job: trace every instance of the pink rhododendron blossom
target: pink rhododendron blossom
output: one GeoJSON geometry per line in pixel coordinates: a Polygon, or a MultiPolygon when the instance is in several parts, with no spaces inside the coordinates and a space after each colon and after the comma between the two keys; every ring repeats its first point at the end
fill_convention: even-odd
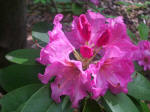
{"type": "Polygon", "coordinates": [[[144,66],[144,70],[148,70],[149,69],[150,71],[150,42],[147,40],[143,40],[139,42],[138,45],[138,49],[136,53],[135,52],[136,58],[137,62],[138,60],[139,65],[144,66]]]}
{"type": "Polygon", "coordinates": [[[60,14],[58,14],[55,18],[53,24],[54,22],[54,28],[51,33],[49,30],[49,32],[50,42],[48,43],[46,47],[42,48],[40,55],[40,56],[41,57],[36,60],[42,64],[47,65],[44,75],[40,74],[38,76],[42,83],[47,84],[52,77],[55,76],[56,76],[55,80],[52,84],[51,82],[52,96],[52,97],[56,102],[60,102],[60,96],[62,95],[66,95],[70,96],[71,102],[72,100],[72,105],[73,107],[77,107],[78,103],[78,101],[87,96],[88,87],[85,86],[88,85],[89,78],[90,78],[87,74],[83,72],[81,62],[77,61],[72,61],[69,59],[69,55],[73,50],[74,52],[74,48],[69,42],[65,36],[61,28],[62,28],[62,25],[58,22],[62,19],[62,15],[60,14]]]}
{"type": "Polygon", "coordinates": [[[91,97],[95,99],[105,94],[109,88],[113,93],[118,93],[122,92],[127,93],[127,85],[131,80],[131,74],[133,73],[134,69],[132,61],[133,59],[133,54],[132,52],[137,50],[137,48],[130,40],[127,34],[126,27],[121,16],[113,19],[109,18],[106,18],[102,15],[88,10],[86,14],[81,14],[79,17],[75,16],[72,23],[72,28],[70,32],[65,31],[65,34],[62,30],[62,25],[60,22],[63,17],[64,16],[60,14],[56,15],[53,23],[54,27],[52,31],[49,31],[50,42],[41,51],[40,56],[37,60],[42,64],[46,65],[46,69],[44,75],[40,74],[38,76],[42,83],[47,84],[53,76],[57,76],[51,84],[52,93],[52,97],[56,102],[60,102],[60,96],[65,95],[69,95],[72,102],[72,107],[77,107],[79,101],[91,93],[91,97]],[[75,58],[71,58],[72,54],[75,58]]]}

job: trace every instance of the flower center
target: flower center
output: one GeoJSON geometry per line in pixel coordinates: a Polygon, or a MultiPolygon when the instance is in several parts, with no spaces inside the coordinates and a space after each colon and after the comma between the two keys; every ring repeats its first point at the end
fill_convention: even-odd
{"type": "Polygon", "coordinates": [[[71,60],[77,60],[82,62],[82,66],[83,70],[86,70],[89,66],[91,63],[96,63],[98,59],[99,60],[101,57],[101,55],[99,53],[102,48],[100,47],[101,48],[94,49],[93,54],[90,58],[83,57],[79,50],[74,50],[69,56],[71,60]]]}

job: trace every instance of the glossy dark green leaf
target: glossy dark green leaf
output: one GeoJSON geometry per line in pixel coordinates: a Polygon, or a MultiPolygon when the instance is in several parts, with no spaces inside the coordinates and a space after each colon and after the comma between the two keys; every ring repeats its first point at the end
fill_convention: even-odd
{"type": "Polygon", "coordinates": [[[32,85],[28,85],[12,91],[7,94],[3,97],[2,98],[1,100],[0,98],[0,103],[2,106],[2,112],[6,112],[15,111],[19,109],[17,108],[23,105],[21,104],[24,104],[30,97],[35,92],[43,85],[40,84],[30,84],[32,85]]]}
{"type": "Polygon", "coordinates": [[[40,22],[36,24],[33,26],[32,33],[32,35],[33,41],[38,43],[39,45],[44,46],[49,42],[49,38],[48,33],[49,30],[52,30],[52,26],[54,25],[50,24],[49,24],[45,22],[40,22]]]}
{"type": "Polygon", "coordinates": [[[50,90],[48,85],[47,85],[45,86],[44,86],[34,93],[30,98],[24,105],[21,111],[22,112],[46,112],[46,111],[51,103],[52,103],[52,101],[50,97],[50,90]]]}
{"type": "Polygon", "coordinates": [[[84,107],[83,106],[83,111],[81,112],[101,112],[101,109],[99,104],[97,104],[99,103],[94,100],[88,99],[89,100],[85,100],[84,107]]]}
{"type": "Polygon", "coordinates": [[[134,75],[133,73],[133,81],[128,84],[128,94],[138,99],[145,100],[150,100],[150,81],[145,78],[144,76],[139,73],[135,73],[134,75]]]}
{"type": "Polygon", "coordinates": [[[129,97],[122,93],[117,95],[114,95],[109,92],[106,93],[108,94],[105,94],[104,98],[106,102],[112,111],[113,112],[139,112],[135,105],[129,97]]]}
{"type": "Polygon", "coordinates": [[[51,103],[51,104],[46,112],[73,112],[73,108],[71,108],[71,102],[69,101],[69,97],[64,97],[63,99],[62,97],[61,103],[57,104],[55,102],[51,103]]]}
{"type": "Polygon", "coordinates": [[[68,105],[68,101],[70,100],[66,99],[63,99],[60,104],[56,104],[51,98],[50,93],[50,89],[49,85],[45,85],[47,86],[44,86],[37,91],[37,92],[33,94],[30,98],[24,105],[21,111],[19,112],[70,112],[74,111],[70,108],[70,101],[68,105]]]}
{"type": "Polygon", "coordinates": [[[40,56],[40,50],[34,49],[19,49],[21,50],[16,50],[11,52],[6,55],[6,59],[10,61],[18,64],[33,65],[37,65],[37,63],[35,59],[40,56]]]}
{"type": "Polygon", "coordinates": [[[112,112],[112,111],[109,106],[106,102],[102,96],[100,99],[101,104],[106,112],[112,112]]]}
{"type": "Polygon", "coordinates": [[[148,39],[149,29],[149,28],[146,24],[142,23],[140,25],[139,23],[138,29],[140,36],[142,40],[147,40],[148,39]]]}
{"type": "Polygon", "coordinates": [[[23,86],[34,83],[40,83],[40,82],[37,76],[39,72],[40,73],[43,73],[45,67],[44,67],[40,65],[19,65],[16,64],[9,66],[6,68],[0,70],[0,85],[5,89],[3,90],[10,91],[12,90],[20,87],[23,86]]]}

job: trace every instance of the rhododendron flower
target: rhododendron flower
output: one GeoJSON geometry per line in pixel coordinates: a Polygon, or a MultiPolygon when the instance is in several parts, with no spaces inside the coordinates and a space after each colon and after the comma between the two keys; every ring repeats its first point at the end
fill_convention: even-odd
{"type": "Polygon", "coordinates": [[[40,74],[38,76],[42,83],[47,84],[52,77],[55,76],[56,76],[55,80],[52,84],[51,82],[52,96],[52,97],[56,102],[60,102],[60,96],[62,95],[66,95],[70,96],[71,102],[72,100],[72,105],[73,107],[77,107],[78,103],[78,101],[88,95],[87,92],[89,87],[86,87],[86,85],[88,85],[89,78],[86,73],[82,70],[82,65],[80,61],[72,61],[69,59],[69,55],[74,49],[65,36],[62,30],[62,27],[60,23],[58,22],[62,19],[62,15],[61,14],[57,14],[59,15],[55,16],[54,23],[54,28],[52,32],[49,32],[50,40],[50,41],[46,47],[42,49],[40,54],[40,58],[39,58],[36,60],[45,65],[47,65],[44,75],[40,74]]]}
{"type": "Polygon", "coordinates": [[[40,74],[38,76],[42,83],[47,84],[52,77],[56,76],[55,80],[51,84],[52,93],[52,97],[56,102],[60,102],[60,95],[66,95],[70,96],[71,102],[73,107],[77,107],[79,101],[85,97],[90,93],[94,99],[105,94],[108,88],[114,93],[118,93],[122,92],[127,93],[127,85],[131,80],[131,74],[133,73],[134,69],[132,61],[132,52],[138,48],[131,43],[130,39],[127,34],[125,25],[121,17],[113,18],[115,19],[106,18],[102,15],[88,10],[87,14],[82,14],[78,17],[75,16],[72,24],[72,28],[70,32],[62,32],[62,26],[60,22],[63,17],[64,16],[60,14],[56,15],[53,23],[55,28],[47,33],[49,33],[50,41],[47,46],[42,49],[40,54],[40,58],[37,59],[40,63],[46,65],[46,69],[44,75],[40,74]],[[73,54],[74,58],[69,57],[73,54]]]}
{"type": "Polygon", "coordinates": [[[148,70],[149,69],[150,71],[150,42],[147,40],[143,40],[139,42],[138,45],[138,49],[136,53],[135,52],[136,58],[137,62],[138,60],[139,65],[144,66],[144,70],[148,70]]]}

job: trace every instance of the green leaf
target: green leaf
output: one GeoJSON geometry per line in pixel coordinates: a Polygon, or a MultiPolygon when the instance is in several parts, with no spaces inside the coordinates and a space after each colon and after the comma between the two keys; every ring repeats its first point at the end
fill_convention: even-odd
{"type": "Polygon", "coordinates": [[[135,5],[137,7],[145,7],[144,4],[140,3],[133,3],[133,5],[135,5]]]}
{"type": "Polygon", "coordinates": [[[115,18],[117,16],[108,15],[104,15],[108,18],[115,18]]]}
{"type": "Polygon", "coordinates": [[[150,110],[147,104],[143,102],[140,102],[141,107],[143,111],[141,112],[150,112],[150,110]]]}
{"type": "Polygon", "coordinates": [[[129,95],[130,98],[134,103],[140,112],[150,112],[150,111],[147,104],[143,101],[137,99],[129,95]]]}
{"type": "Polygon", "coordinates": [[[71,108],[71,104],[69,100],[69,97],[64,97],[61,102],[62,103],[57,104],[54,102],[51,104],[46,112],[73,112],[73,108],[71,108]]]}
{"type": "Polygon", "coordinates": [[[131,3],[122,1],[118,1],[117,4],[120,5],[128,6],[133,5],[131,3]]]}
{"type": "Polygon", "coordinates": [[[77,3],[73,3],[72,6],[72,12],[76,15],[81,15],[79,14],[83,13],[83,9],[81,5],[77,3]]]}
{"type": "Polygon", "coordinates": [[[52,102],[52,100],[50,98],[50,90],[48,85],[44,86],[34,93],[30,98],[24,105],[22,108],[21,112],[46,112],[46,110],[52,102]]]}
{"type": "Polygon", "coordinates": [[[32,94],[38,90],[41,86],[41,84],[30,84],[32,85],[28,85],[12,91],[7,94],[3,97],[2,98],[1,100],[0,98],[0,103],[2,106],[2,112],[6,112],[15,111],[19,108],[18,107],[22,106],[22,104],[23,104],[29,99],[32,94]]]}
{"type": "Polygon", "coordinates": [[[145,100],[150,100],[150,81],[147,80],[144,76],[139,73],[135,73],[134,75],[133,73],[133,81],[128,84],[128,94],[138,99],[145,100]]]}
{"type": "Polygon", "coordinates": [[[65,99],[63,101],[62,100],[60,104],[56,104],[50,97],[50,89],[49,85],[45,85],[47,86],[44,86],[41,88],[35,93],[30,98],[24,105],[24,106],[21,111],[22,112],[72,112],[72,108],[71,110],[70,105],[68,105],[68,101],[69,100],[65,99]]]}
{"type": "Polygon", "coordinates": [[[18,64],[33,65],[37,65],[37,61],[36,63],[35,59],[40,56],[40,50],[32,49],[19,49],[21,50],[16,50],[11,52],[6,55],[6,59],[10,61],[18,64]]]}
{"type": "Polygon", "coordinates": [[[55,2],[62,3],[68,3],[72,1],[70,0],[55,0],[55,2]]]}
{"type": "Polygon", "coordinates": [[[109,106],[106,102],[102,96],[100,99],[100,101],[103,107],[106,112],[112,112],[112,111],[109,106]]]}
{"type": "Polygon", "coordinates": [[[142,23],[140,24],[139,24],[138,28],[139,34],[142,40],[147,40],[148,39],[149,29],[149,28],[146,24],[142,23]]]}
{"type": "Polygon", "coordinates": [[[139,112],[135,105],[134,104],[130,99],[129,97],[122,93],[117,95],[114,95],[109,92],[107,92],[104,97],[105,100],[109,107],[111,108],[112,112],[139,112]]]}
{"type": "Polygon", "coordinates": [[[143,71],[143,67],[141,66],[136,62],[134,62],[134,67],[137,72],[142,72],[143,71]]]}
{"type": "Polygon", "coordinates": [[[95,100],[89,99],[87,100],[85,100],[85,105],[84,103],[83,111],[81,112],[100,112],[101,110],[100,106],[99,105],[95,100]]]}
{"type": "Polygon", "coordinates": [[[143,4],[147,5],[150,5],[150,1],[147,1],[143,4]]]}
{"type": "Polygon", "coordinates": [[[49,40],[48,31],[51,30],[53,25],[51,24],[49,24],[45,22],[40,22],[36,24],[34,26],[33,25],[32,34],[33,41],[38,43],[39,45],[44,46],[49,42],[49,40]]]}
{"type": "Polygon", "coordinates": [[[22,86],[34,83],[40,83],[40,82],[37,76],[39,72],[40,73],[43,73],[44,69],[44,67],[40,65],[21,65],[13,64],[15,65],[8,66],[8,67],[1,70],[0,71],[0,85],[5,89],[3,90],[10,91],[14,89],[18,88],[22,86]]]}
{"type": "Polygon", "coordinates": [[[134,33],[128,29],[127,32],[131,40],[136,44],[138,41],[134,33]]]}

